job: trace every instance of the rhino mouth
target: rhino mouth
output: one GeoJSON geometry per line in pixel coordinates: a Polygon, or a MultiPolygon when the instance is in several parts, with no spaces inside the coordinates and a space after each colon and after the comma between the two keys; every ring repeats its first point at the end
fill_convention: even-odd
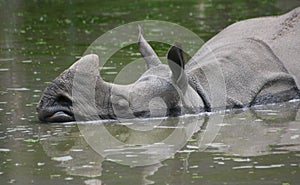
{"type": "Polygon", "coordinates": [[[74,115],[69,108],[68,108],[57,106],[58,107],[53,107],[41,110],[38,109],[38,117],[40,121],[45,122],[68,122],[75,121],[74,115]]]}
{"type": "Polygon", "coordinates": [[[73,116],[63,111],[59,111],[55,113],[52,116],[46,117],[46,122],[63,122],[74,121],[74,120],[73,116]]]}

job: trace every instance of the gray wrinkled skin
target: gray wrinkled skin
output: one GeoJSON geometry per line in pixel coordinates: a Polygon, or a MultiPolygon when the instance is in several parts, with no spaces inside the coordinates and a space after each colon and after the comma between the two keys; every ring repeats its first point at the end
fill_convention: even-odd
{"type": "MultiPolygon", "coordinates": [[[[229,26],[206,43],[185,66],[180,46],[172,46],[168,53],[168,65],[162,64],[151,47],[143,37],[140,28],[139,43],[139,49],[147,64],[147,70],[135,83],[128,85],[111,84],[103,81],[98,73],[96,77],[95,99],[97,119],[110,119],[144,117],[173,116],[189,113],[198,113],[204,111],[211,111],[217,108],[238,108],[256,105],[288,101],[299,97],[300,73],[299,61],[300,57],[300,7],[282,16],[259,18],[242,21],[229,26]],[[216,66],[220,67],[227,91],[223,93],[223,88],[215,88],[211,89],[207,79],[207,75],[216,75],[216,66]],[[212,93],[226,98],[225,104],[212,105],[212,93]]],[[[72,89],[74,73],[82,70],[82,64],[87,64],[91,61],[99,63],[97,55],[88,55],[83,57],[60,75],[46,88],[37,108],[39,120],[43,122],[58,122],[75,121],[74,106],[76,102],[72,96],[72,89]]],[[[79,110],[76,114],[81,114],[79,110]]],[[[81,116],[85,116],[83,112],[81,116]]]]}

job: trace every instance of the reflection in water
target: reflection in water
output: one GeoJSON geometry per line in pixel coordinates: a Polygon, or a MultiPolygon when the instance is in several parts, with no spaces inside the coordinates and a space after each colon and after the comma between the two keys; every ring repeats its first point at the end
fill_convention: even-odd
{"type": "Polygon", "coordinates": [[[78,123],[79,130],[76,132],[69,130],[61,130],[61,133],[54,130],[55,134],[48,131],[40,134],[44,137],[41,143],[48,156],[61,163],[60,165],[65,168],[70,175],[77,175],[91,177],[101,176],[103,172],[103,162],[108,161],[132,167],[137,166],[142,166],[137,168],[141,177],[135,179],[140,179],[143,184],[148,184],[146,177],[154,174],[161,165],[161,161],[173,157],[177,151],[181,149],[196,131],[200,130],[203,119],[198,117],[192,117],[188,118],[166,118],[162,120],[154,119],[153,122],[161,121],[161,123],[150,131],[149,126],[144,123],[152,120],[131,120],[130,122],[122,123],[93,122],[87,123],[78,123]],[[69,147],[61,150],[60,145],[64,145],[64,143],[69,143],[69,147]],[[64,135],[69,132],[72,134],[71,141],[64,135]],[[142,127],[147,127],[146,132],[142,127]]]}
{"type": "MultiPolygon", "coordinates": [[[[150,184],[154,182],[148,179],[154,176],[159,175],[160,171],[164,169],[169,162],[163,162],[179,155],[185,155],[186,159],[179,163],[174,163],[171,171],[183,168],[187,171],[191,168],[198,168],[198,166],[189,166],[189,160],[196,160],[188,156],[196,152],[220,153],[222,156],[213,158],[217,164],[224,164],[224,161],[229,160],[243,164],[239,166],[233,166],[232,170],[257,168],[255,169],[281,168],[284,164],[279,164],[275,161],[269,165],[265,165],[253,164],[251,158],[263,155],[288,153],[292,151],[300,151],[300,142],[299,131],[300,127],[299,102],[294,102],[275,105],[259,106],[249,110],[241,110],[229,111],[225,114],[218,114],[194,116],[175,118],[167,118],[160,120],[160,124],[151,130],[143,128],[145,121],[150,122],[152,120],[130,120],[130,122],[117,123],[111,122],[96,122],[80,123],[77,125],[79,129],[65,127],[57,130],[41,132],[41,143],[46,154],[61,165],[68,174],[80,176],[91,177],[102,181],[112,170],[121,177],[127,179],[133,177],[126,177],[129,170],[135,174],[133,181],[136,184],[150,184]]],[[[198,160],[204,160],[200,158],[198,160]]]]}
{"type": "Polygon", "coordinates": [[[64,126],[64,129],[45,130],[45,133],[41,132],[41,143],[45,151],[50,158],[55,161],[59,162],[61,167],[64,167],[68,174],[73,175],[77,175],[90,177],[94,177],[101,176],[101,163],[103,162],[103,158],[92,150],[87,144],[82,137],[79,136],[80,133],[73,127],[69,128],[64,126]]]}
{"type": "Polygon", "coordinates": [[[142,123],[149,123],[150,120],[146,120],[142,121],[138,120],[133,120],[129,122],[131,127],[125,126],[129,124],[129,123],[125,123],[125,125],[110,125],[106,126],[102,124],[95,124],[91,125],[83,124],[78,125],[82,134],[91,147],[98,153],[107,159],[107,160],[130,166],[146,166],[158,163],[163,160],[174,156],[177,150],[181,149],[191,137],[196,130],[200,129],[201,119],[195,118],[190,118],[188,122],[185,120],[178,118],[168,118],[164,120],[152,120],[155,121],[161,121],[160,125],[154,127],[150,131],[148,125],[142,123]],[[143,127],[148,128],[148,130],[141,128],[143,127]],[[134,128],[133,125],[137,125],[134,128]]]}
{"type": "Polygon", "coordinates": [[[239,113],[231,113],[227,115],[225,119],[218,135],[210,147],[210,152],[220,152],[232,155],[243,156],[257,156],[261,155],[274,154],[279,152],[300,151],[300,140],[299,135],[300,124],[296,121],[298,111],[299,103],[286,103],[286,104],[263,106],[259,106],[247,111],[239,113]]]}

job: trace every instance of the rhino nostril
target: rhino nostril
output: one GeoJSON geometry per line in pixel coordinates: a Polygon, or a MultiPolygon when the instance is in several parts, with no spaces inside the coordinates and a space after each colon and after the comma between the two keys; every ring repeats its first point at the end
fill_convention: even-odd
{"type": "Polygon", "coordinates": [[[70,98],[65,95],[61,94],[56,97],[56,102],[62,106],[72,106],[72,102],[71,98],[70,98]]]}

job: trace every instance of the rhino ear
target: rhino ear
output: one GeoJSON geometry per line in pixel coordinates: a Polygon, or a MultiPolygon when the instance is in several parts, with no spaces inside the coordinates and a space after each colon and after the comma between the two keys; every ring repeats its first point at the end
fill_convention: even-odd
{"type": "Polygon", "coordinates": [[[160,65],[161,63],[159,58],[155,52],[149,44],[144,38],[142,29],[140,25],[138,25],[139,30],[138,45],[139,50],[145,61],[146,61],[147,67],[149,70],[152,67],[160,65]]]}
{"type": "Polygon", "coordinates": [[[183,52],[180,45],[177,43],[175,43],[169,50],[167,56],[168,64],[172,72],[172,78],[173,80],[183,92],[183,93],[186,91],[188,82],[187,79],[184,69],[185,65],[183,54],[183,52]]]}

